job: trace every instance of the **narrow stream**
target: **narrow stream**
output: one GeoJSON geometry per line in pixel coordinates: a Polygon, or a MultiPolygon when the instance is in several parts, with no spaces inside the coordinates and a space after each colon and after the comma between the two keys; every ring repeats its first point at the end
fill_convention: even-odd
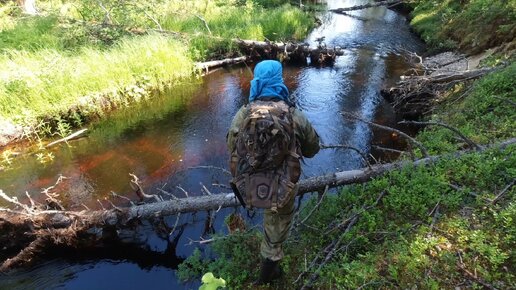
{"type": "MultiPolygon", "coordinates": [[[[225,143],[225,135],[234,114],[247,101],[252,68],[242,65],[218,70],[188,84],[175,87],[146,102],[113,113],[103,121],[91,125],[88,137],[50,148],[55,160],[42,164],[34,154],[24,154],[13,160],[12,169],[0,173],[0,188],[9,194],[23,198],[26,191],[35,198],[44,199],[40,192],[44,188],[54,185],[59,176],[65,177],[55,190],[68,193],[63,198],[70,209],[111,207],[106,198],[116,204],[125,204],[124,200],[112,196],[112,192],[136,199],[129,185],[129,172],[139,177],[146,191],[156,193],[162,190],[184,197],[183,188],[191,195],[199,195],[203,184],[215,193],[228,191],[213,184],[227,184],[228,179],[223,172],[198,166],[227,167],[228,154],[225,143]]],[[[397,149],[403,146],[388,133],[371,129],[366,124],[344,118],[340,113],[346,111],[371,121],[396,127],[397,119],[391,108],[378,94],[383,84],[391,84],[409,68],[403,56],[405,51],[421,51],[424,45],[411,33],[404,17],[384,7],[377,7],[350,12],[346,15],[327,13],[322,16],[323,24],[312,32],[306,41],[315,46],[317,37],[325,36],[327,46],[339,46],[345,48],[345,54],[337,59],[333,67],[321,68],[310,66],[284,67],[284,77],[298,108],[304,111],[320,135],[324,144],[346,144],[370,153],[377,159],[389,160],[396,157],[371,150],[372,143],[397,149]]],[[[70,253],[71,260],[55,259],[28,269],[0,275],[0,289],[169,289],[198,288],[197,284],[181,284],[176,280],[175,269],[180,260],[191,254],[196,245],[188,245],[189,239],[198,240],[205,230],[206,213],[181,216],[179,224],[184,231],[174,252],[154,257],[143,257],[136,252],[130,261],[117,258],[118,253],[97,253],[101,259],[84,260],[79,253],[70,253]]],[[[365,164],[361,156],[351,150],[327,149],[320,152],[315,158],[307,159],[303,167],[303,178],[335,171],[362,168],[365,164]]],[[[146,233],[147,244],[153,249],[165,251],[166,244],[151,233],[146,233]]],[[[327,1],[330,8],[346,7],[367,3],[362,0],[327,1]]],[[[217,214],[213,227],[220,232],[224,230],[222,223],[224,216],[235,209],[226,209],[217,214]]],[[[175,223],[175,217],[170,217],[170,224],[175,223]]]]}

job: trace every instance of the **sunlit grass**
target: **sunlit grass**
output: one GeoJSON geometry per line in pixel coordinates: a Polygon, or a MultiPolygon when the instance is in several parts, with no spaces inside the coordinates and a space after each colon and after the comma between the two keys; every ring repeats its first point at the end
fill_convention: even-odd
{"type": "Polygon", "coordinates": [[[283,40],[299,40],[304,38],[313,27],[314,21],[310,15],[290,5],[286,5],[270,10],[257,5],[248,5],[246,6],[234,6],[214,7],[206,11],[201,15],[189,13],[181,14],[173,13],[164,16],[161,22],[164,29],[183,32],[193,36],[190,40],[190,51],[195,59],[202,60],[210,57],[213,52],[224,51],[231,53],[234,49],[231,42],[218,40],[213,37],[232,39],[236,38],[245,39],[278,41],[283,40]]]}
{"type": "MultiPolygon", "coordinates": [[[[106,11],[94,0],[63,2],[52,1],[38,2],[41,14],[37,16],[26,16],[14,5],[8,3],[0,5],[0,83],[0,117],[13,120],[28,119],[53,119],[59,123],[63,121],[61,113],[86,103],[91,111],[103,111],[92,100],[101,95],[108,96],[100,106],[109,108],[129,103],[125,97],[128,85],[133,88],[144,80],[146,90],[159,88],[162,83],[173,83],[194,73],[193,62],[234,56],[240,53],[232,39],[236,38],[274,41],[300,39],[304,38],[313,26],[314,20],[311,15],[279,0],[231,1],[152,1],[125,3],[109,0],[103,1],[103,6],[110,11],[110,22],[106,22],[106,11]],[[167,34],[159,35],[147,35],[157,28],[179,32],[181,36],[167,34]]],[[[80,112],[83,118],[85,112],[80,112]]]]}
{"type": "Polygon", "coordinates": [[[460,1],[442,1],[420,0],[411,5],[415,6],[412,14],[413,18],[411,24],[414,28],[422,37],[432,50],[440,50],[457,48],[474,53],[478,53],[483,51],[488,48],[494,47],[514,40],[514,32],[516,28],[516,1],[491,0],[493,1],[482,0],[460,1]]]}
{"type": "Polygon", "coordinates": [[[175,82],[182,78],[190,76],[193,70],[193,63],[187,56],[186,48],[181,42],[157,35],[151,35],[140,38],[124,40],[109,50],[101,51],[90,48],[84,48],[75,56],[67,56],[56,50],[42,50],[35,53],[24,51],[10,51],[3,54],[0,58],[0,65],[3,69],[0,73],[0,116],[11,119],[20,114],[27,111],[34,115],[63,110],[77,102],[78,98],[93,93],[109,90],[118,90],[133,84],[145,78],[149,79],[151,83],[170,82],[175,82]]]}

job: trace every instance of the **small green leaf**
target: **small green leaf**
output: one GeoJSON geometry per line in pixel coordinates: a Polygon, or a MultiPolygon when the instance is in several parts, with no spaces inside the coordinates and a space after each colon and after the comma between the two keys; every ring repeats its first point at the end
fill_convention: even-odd
{"type": "Polygon", "coordinates": [[[215,277],[212,272],[207,272],[209,273],[204,274],[201,280],[204,284],[200,286],[199,290],[215,290],[219,288],[217,287],[221,287],[225,288],[226,284],[225,280],[221,278],[215,278],[215,277]]]}

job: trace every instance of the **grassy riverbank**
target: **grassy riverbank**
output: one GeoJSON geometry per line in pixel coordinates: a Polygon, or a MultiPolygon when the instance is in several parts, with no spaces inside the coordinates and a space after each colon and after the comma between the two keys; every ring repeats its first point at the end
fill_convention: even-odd
{"type": "Polygon", "coordinates": [[[413,8],[411,24],[433,51],[456,49],[460,49],[469,53],[479,53],[489,48],[505,45],[507,50],[516,49],[516,2],[500,0],[442,1],[427,0],[418,0],[411,4],[413,8]]]}
{"type": "Polygon", "coordinates": [[[40,15],[34,16],[23,15],[13,3],[9,2],[0,5],[0,65],[3,69],[0,75],[0,118],[24,126],[31,126],[43,132],[53,130],[60,124],[62,128],[79,126],[101,112],[150,96],[150,92],[163,86],[186,81],[195,74],[194,62],[235,55],[239,52],[228,39],[235,38],[265,40],[286,40],[303,38],[313,26],[313,17],[282,1],[157,1],[132,2],[104,1],[101,5],[96,1],[65,2],[49,1],[38,1],[40,15]]]}
{"type": "MultiPolygon", "coordinates": [[[[434,164],[417,168],[410,166],[364,184],[344,187],[336,195],[327,195],[319,206],[313,197],[301,210],[285,248],[287,255],[282,264],[286,274],[279,282],[261,289],[298,289],[316,273],[313,286],[317,289],[442,289],[487,288],[508,289],[516,287],[516,231],[516,211],[514,183],[516,176],[515,145],[502,150],[493,149],[480,153],[473,152],[458,158],[449,156],[434,164]],[[332,256],[323,263],[329,252],[332,256]]],[[[516,93],[514,81],[516,66],[513,62],[512,39],[508,36],[514,24],[514,4],[509,1],[464,1],[462,5],[455,1],[440,1],[422,0],[416,2],[412,24],[434,51],[450,48],[460,48],[464,51],[472,53],[497,46],[499,52],[485,61],[486,65],[505,63],[505,67],[476,81],[459,83],[440,99],[433,114],[424,119],[445,123],[457,129],[478,144],[493,143],[515,137],[516,115],[514,108],[516,93]],[[494,19],[499,27],[492,26],[494,19]]],[[[179,277],[183,279],[199,279],[203,273],[210,272],[225,279],[232,289],[256,289],[248,285],[257,276],[260,230],[252,230],[247,232],[218,237],[205,254],[197,251],[179,267],[179,277]]],[[[430,126],[415,136],[432,155],[446,154],[466,147],[466,143],[450,130],[442,127],[430,126]]]]}

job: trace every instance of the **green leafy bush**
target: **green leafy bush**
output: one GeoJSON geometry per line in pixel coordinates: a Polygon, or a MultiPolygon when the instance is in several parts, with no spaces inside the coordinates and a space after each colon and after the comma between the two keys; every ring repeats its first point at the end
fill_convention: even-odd
{"type": "Polygon", "coordinates": [[[210,272],[214,273],[214,275],[226,278],[228,286],[233,288],[243,284],[253,279],[257,268],[260,263],[259,246],[261,238],[261,233],[256,230],[251,230],[244,232],[237,232],[224,237],[214,237],[214,240],[204,257],[199,249],[195,249],[193,254],[186,259],[178,268],[178,278],[183,281],[198,279],[203,273],[210,272]]]}

